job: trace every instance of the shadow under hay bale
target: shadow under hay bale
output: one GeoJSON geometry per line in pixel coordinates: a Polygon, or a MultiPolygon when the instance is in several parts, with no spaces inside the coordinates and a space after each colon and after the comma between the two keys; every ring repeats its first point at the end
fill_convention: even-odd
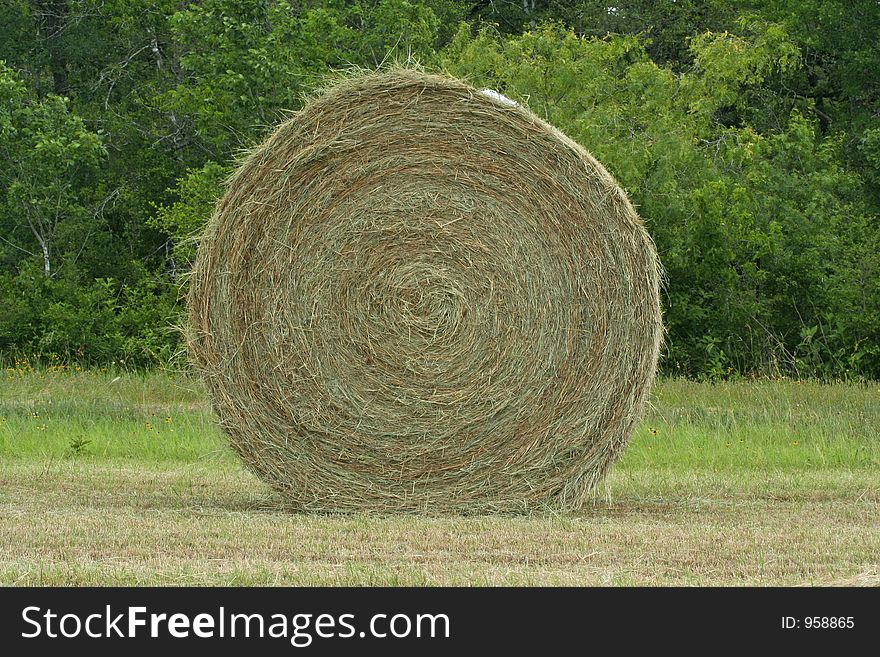
{"type": "Polygon", "coordinates": [[[310,511],[457,512],[523,511],[535,508],[578,509],[624,448],[646,400],[654,376],[661,336],[658,261],[650,238],[625,195],[605,169],[581,147],[524,108],[451,79],[406,69],[349,79],[325,91],[250,153],[233,177],[201,241],[189,294],[189,351],[234,449],[252,470],[278,490],[291,508],[310,511]]]}

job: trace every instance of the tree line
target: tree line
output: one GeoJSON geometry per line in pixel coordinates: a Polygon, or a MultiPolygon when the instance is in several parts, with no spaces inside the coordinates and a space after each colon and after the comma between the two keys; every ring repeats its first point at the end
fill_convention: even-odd
{"type": "Polygon", "coordinates": [[[450,73],[520,101],[588,148],[626,188],[657,244],[667,277],[663,298],[668,337],[661,365],[667,373],[703,377],[754,375],[880,378],[880,6],[875,0],[615,0],[327,0],[0,0],[0,350],[1,357],[52,358],[94,367],[116,362],[137,368],[165,364],[178,353],[181,294],[196,240],[239,153],[261,140],[275,124],[336,72],[403,61],[450,73]]]}

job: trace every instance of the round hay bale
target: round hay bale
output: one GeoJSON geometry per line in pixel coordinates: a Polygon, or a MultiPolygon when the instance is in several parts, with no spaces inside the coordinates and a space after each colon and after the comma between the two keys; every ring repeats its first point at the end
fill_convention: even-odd
{"type": "Polygon", "coordinates": [[[232,446],[253,471],[279,491],[292,508],[311,511],[478,512],[580,507],[627,443],[653,381],[660,341],[659,267],[652,241],[622,190],[601,165],[580,146],[524,108],[453,79],[406,70],[355,77],[328,89],[282,125],[242,161],[204,234],[190,283],[188,347],[232,446]]]}

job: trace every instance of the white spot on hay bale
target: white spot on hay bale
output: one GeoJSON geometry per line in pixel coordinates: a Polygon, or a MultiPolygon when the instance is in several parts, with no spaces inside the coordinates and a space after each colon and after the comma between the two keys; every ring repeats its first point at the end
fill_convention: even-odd
{"type": "Polygon", "coordinates": [[[512,107],[519,107],[519,103],[494,90],[488,89],[483,89],[479,92],[501,104],[512,107]]]}

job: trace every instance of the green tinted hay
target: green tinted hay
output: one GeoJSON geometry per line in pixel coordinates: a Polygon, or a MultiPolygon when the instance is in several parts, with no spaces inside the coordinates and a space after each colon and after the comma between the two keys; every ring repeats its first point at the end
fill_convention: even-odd
{"type": "Polygon", "coordinates": [[[653,244],[627,198],[604,168],[579,146],[527,110],[448,78],[400,70],[351,78],[325,91],[250,153],[232,179],[202,239],[189,293],[189,351],[232,445],[252,470],[278,490],[292,508],[311,511],[478,512],[580,507],[624,447],[644,405],[654,375],[661,336],[657,259],[653,244]]]}

